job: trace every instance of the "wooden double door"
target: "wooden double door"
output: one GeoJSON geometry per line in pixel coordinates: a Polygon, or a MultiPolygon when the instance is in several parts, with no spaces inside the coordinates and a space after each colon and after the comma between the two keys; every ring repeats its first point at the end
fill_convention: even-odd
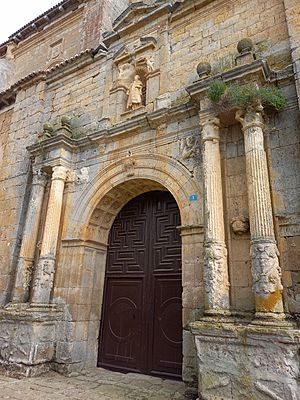
{"type": "Polygon", "coordinates": [[[182,295],[181,272],[181,239],[177,228],[180,224],[179,210],[174,199],[168,192],[156,191],[141,195],[130,201],[121,211],[116,218],[110,232],[106,270],[102,319],[99,338],[99,345],[98,366],[125,371],[131,371],[163,376],[181,377],[182,361],[182,295]]]}

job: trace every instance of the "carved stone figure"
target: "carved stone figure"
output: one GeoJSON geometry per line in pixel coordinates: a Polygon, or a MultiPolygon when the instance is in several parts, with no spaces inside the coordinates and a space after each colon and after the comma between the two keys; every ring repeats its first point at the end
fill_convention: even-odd
{"type": "Polygon", "coordinates": [[[228,288],[229,284],[227,279],[223,279],[226,275],[227,267],[227,249],[223,244],[219,243],[208,243],[205,245],[204,260],[205,264],[204,275],[205,287],[207,299],[207,303],[211,305],[216,305],[220,309],[228,309],[228,300],[227,296],[228,288]]]}
{"type": "Polygon", "coordinates": [[[135,74],[136,74],[135,69],[133,65],[129,63],[125,63],[119,67],[119,73],[117,81],[118,86],[124,86],[129,89],[130,85],[130,84],[134,78],[135,74]]]}
{"type": "Polygon", "coordinates": [[[243,216],[239,216],[232,218],[231,225],[233,232],[237,235],[241,235],[248,232],[249,230],[249,220],[243,216]]]}
{"type": "Polygon", "coordinates": [[[140,75],[135,75],[134,81],[131,84],[129,88],[128,93],[127,109],[132,110],[139,108],[142,104],[142,94],[143,84],[140,79],[140,75]]]}
{"type": "Polygon", "coordinates": [[[89,167],[84,167],[80,169],[80,173],[77,174],[76,178],[76,182],[77,184],[86,183],[90,180],[89,171],[89,167]]]}
{"type": "Polygon", "coordinates": [[[180,152],[183,160],[189,159],[195,156],[197,151],[198,143],[198,142],[195,136],[189,136],[187,137],[182,139],[180,145],[180,152]]]}
{"type": "Polygon", "coordinates": [[[154,65],[154,61],[152,57],[148,57],[150,58],[146,58],[146,64],[148,72],[153,72],[155,70],[154,65]]]}
{"type": "Polygon", "coordinates": [[[279,259],[278,261],[279,252],[275,243],[266,242],[264,243],[258,243],[252,245],[252,263],[253,283],[253,287],[256,294],[260,296],[267,296],[279,290],[281,291],[283,288],[281,282],[281,269],[279,265],[279,259]]]}

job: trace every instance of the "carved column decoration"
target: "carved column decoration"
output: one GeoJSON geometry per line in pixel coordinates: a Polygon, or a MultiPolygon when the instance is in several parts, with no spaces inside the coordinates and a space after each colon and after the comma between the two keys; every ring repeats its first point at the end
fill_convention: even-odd
{"type": "Polygon", "coordinates": [[[31,190],[25,222],[20,253],[18,258],[15,283],[13,290],[12,303],[23,303],[28,301],[30,284],[32,277],[32,272],[37,240],[39,226],[45,188],[47,181],[47,174],[39,170],[33,173],[33,177],[31,190]]]}
{"type": "Polygon", "coordinates": [[[203,155],[204,183],[204,221],[205,225],[204,252],[204,271],[205,301],[205,307],[206,313],[218,314],[230,309],[227,253],[225,242],[224,216],[222,186],[221,165],[219,142],[220,138],[219,129],[219,121],[215,116],[208,112],[200,112],[200,123],[202,131],[203,155]]]}
{"type": "Polygon", "coordinates": [[[262,113],[263,107],[260,105],[249,107],[245,112],[237,111],[236,118],[242,125],[242,129],[244,133],[248,194],[251,240],[252,270],[256,309],[257,316],[268,315],[265,313],[283,313],[281,270],[278,257],[279,253],[277,248],[274,231],[273,218],[266,153],[264,149],[264,139],[263,132],[264,126],[262,113]]]}
{"type": "Polygon", "coordinates": [[[55,260],[60,223],[62,207],[64,187],[67,176],[67,169],[62,166],[57,166],[53,168],[52,180],[48,204],[41,248],[40,258],[36,268],[34,279],[31,303],[45,304],[49,303],[54,278],[55,266],[55,260]]]}

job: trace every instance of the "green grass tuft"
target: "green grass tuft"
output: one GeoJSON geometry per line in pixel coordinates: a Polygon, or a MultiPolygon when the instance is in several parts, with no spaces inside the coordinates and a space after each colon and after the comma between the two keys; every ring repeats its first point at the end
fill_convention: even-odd
{"type": "Polygon", "coordinates": [[[268,106],[278,111],[282,110],[286,105],[286,99],[281,90],[274,86],[269,86],[259,87],[253,83],[249,83],[241,85],[235,84],[227,85],[221,81],[215,81],[211,83],[208,94],[209,99],[214,103],[224,108],[224,106],[228,108],[235,107],[244,108],[256,102],[261,102],[263,106],[268,106]]]}

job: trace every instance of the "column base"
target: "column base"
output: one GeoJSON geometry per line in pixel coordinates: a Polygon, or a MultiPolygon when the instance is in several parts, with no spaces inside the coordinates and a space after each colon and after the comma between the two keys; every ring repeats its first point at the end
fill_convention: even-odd
{"type": "Polygon", "coordinates": [[[198,359],[199,385],[198,393],[199,399],[212,400],[239,400],[250,399],[263,400],[267,398],[291,400],[299,399],[300,387],[299,375],[300,371],[300,330],[294,326],[269,326],[258,324],[247,323],[243,320],[239,322],[235,320],[234,322],[215,322],[199,321],[192,324],[192,329],[195,339],[198,359]]]}

